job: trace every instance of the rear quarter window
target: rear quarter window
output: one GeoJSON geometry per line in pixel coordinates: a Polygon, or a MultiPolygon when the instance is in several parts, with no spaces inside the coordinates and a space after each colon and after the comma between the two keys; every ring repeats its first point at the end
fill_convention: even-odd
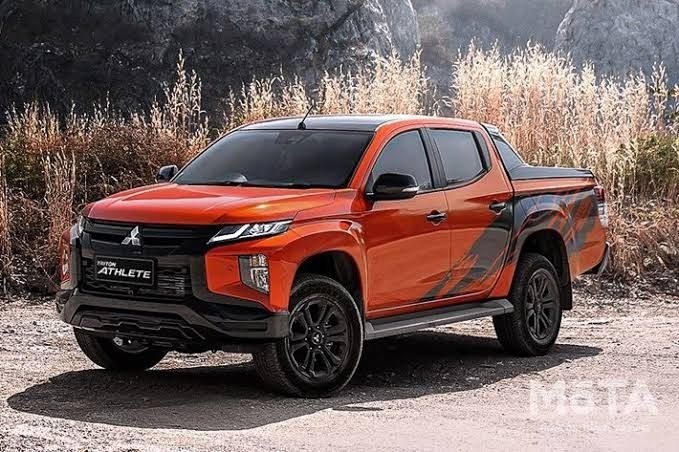
{"type": "Polygon", "coordinates": [[[518,155],[514,150],[505,140],[498,136],[494,135],[492,137],[494,143],[497,148],[500,155],[502,161],[505,167],[508,171],[521,166],[525,166],[525,163],[518,155]]]}
{"type": "Polygon", "coordinates": [[[452,185],[466,182],[474,179],[485,171],[479,150],[472,132],[452,130],[436,129],[431,131],[431,135],[440,153],[447,185],[452,185]]]}

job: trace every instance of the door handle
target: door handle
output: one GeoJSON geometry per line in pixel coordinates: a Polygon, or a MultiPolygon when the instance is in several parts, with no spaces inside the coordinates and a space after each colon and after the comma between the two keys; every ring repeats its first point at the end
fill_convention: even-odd
{"type": "Polygon", "coordinates": [[[489,205],[489,209],[497,214],[499,214],[506,209],[507,205],[507,202],[493,202],[489,205]]]}
{"type": "Polygon", "coordinates": [[[440,223],[447,219],[447,214],[445,213],[439,212],[437,211],[433,211],[426,217],[428,221],[433,223],[436,224],[440,223]]]}

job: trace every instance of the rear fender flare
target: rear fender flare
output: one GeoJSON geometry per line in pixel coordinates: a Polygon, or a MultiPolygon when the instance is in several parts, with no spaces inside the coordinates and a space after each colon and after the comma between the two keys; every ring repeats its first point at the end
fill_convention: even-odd
{"type": "Polygon", "coordinates": [[[517,264],[526,241],[531,235],[539,231],[548,230],[554,231],[561,236],[568,253],[569,249],[567,239],[561,231],[568,229],[573,230],[568,226],[572,221],[563,206],[563,201],[558,200],[559,196],[553,195],[544,195],[536,197],[524,198],[516,202],[515,209],[514,226],[510,245],[503,269],[497,283],[490,296],[491,298],[506,297],[511,288],[517,264]]]}

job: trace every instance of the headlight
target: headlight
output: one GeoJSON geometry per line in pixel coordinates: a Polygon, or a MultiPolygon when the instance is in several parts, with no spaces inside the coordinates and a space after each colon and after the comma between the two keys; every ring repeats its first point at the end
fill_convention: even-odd
{"type": "Polygon", "coordinates": [[[81,237],[84,230],[85,223],[86,219],[83,215],[79,215],[77,219],[76,225],[77,227],[77,233],[78,237],[81,237]]]}
{"type": "Polygon", "coordinates": [[[279,234],[288,230],[291,220],[266,223],[258,223],[230,226],[226,226],[208,241],[208,244],[219,242],[225,242],[257,237],[270,236],[279,234]]]}

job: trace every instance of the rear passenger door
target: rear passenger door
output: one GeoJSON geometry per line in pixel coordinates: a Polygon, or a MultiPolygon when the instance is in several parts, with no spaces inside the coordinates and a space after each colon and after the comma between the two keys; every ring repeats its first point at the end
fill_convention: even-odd
{"type": "Polygon", "coordinates": [[[452,237],[450,278],[440,296],[447,297],[467,296],[462,301],[485,298],[491,291],[500,274],[508,248],[513,215],[511,209],[512,190],[499,164],[493,165],[488,143],[481,132],[468,130],[438,129],[428,129],[428,135],[438,152],[439,161],[446,185],[445,194],[448,207],[448,221],[452,237]]]}

